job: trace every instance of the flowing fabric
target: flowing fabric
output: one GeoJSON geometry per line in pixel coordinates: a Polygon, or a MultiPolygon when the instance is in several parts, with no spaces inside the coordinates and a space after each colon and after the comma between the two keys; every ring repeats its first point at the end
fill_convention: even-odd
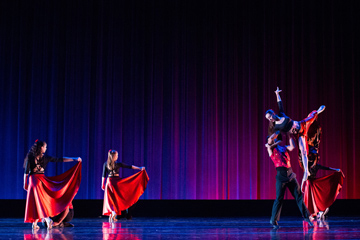
{"type": "Polygon", "coordinates": [[[48,177],[43,174],[33,174],[29,176],[29,186],[27,192],[27,198],[24,222],[33,222],[38,219],[55,216],[64,211],[66,207],[72,207],[72,201],[78,191],[81,180],[81,169],[82,165],[80,161],[77,164],[67,171],[57,176],[48,177]]]}
{"type": "Polygon", "coordinates": [[[104,196],[103,207],[103,215],[110,215],[112,211],[115,211],[117,215],[121,215],[121,211],[123,211],[127,209],[137,202],[140,197],[144,192],[146,188],[149,178],[145,170],[143,170],[131,176],[126,178],[114,177],[108,177],[107,179],[104,196]]]}
{"type": "Polygon", "coordinates": [[[304,201],[310,213],[310,214],[317,213],[320,211],[325,211],[325,209],[331,206],[340,192],[343,184],[344,174],[341,172],[335,172],[331,174],[320,178],[310,179],[306,181],[304,196],[304,201]]]}

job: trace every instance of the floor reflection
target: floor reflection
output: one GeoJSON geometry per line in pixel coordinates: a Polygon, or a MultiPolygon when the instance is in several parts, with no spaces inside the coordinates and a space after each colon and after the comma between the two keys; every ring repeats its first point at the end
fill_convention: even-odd
{"type": "Polygon", "coordinates": [[[63,228],[55,228],[53,229],[37,229],[25,230],[24,233],[24,240],[70,240],[74,239],[72,233],[63,228]],[[28,232],[32,231],[31,232],[31,233],[28,232]]]}
{"type": "Polygon", "coordinates": [[[113,240],[128,239],[132,239],[136,240],[138,239],[140,240],[141,238],[136,236],[136,235],[131,233],[128,228],[122,228],[121,226],[121,222],[103,222],[102,225],[103,240],[113,240]]]}
{"type": "Polygon", "coordinates": [[[28,240],[32,239],[41,240],[61,240],[65,239],[70,240],[94,239],[95,240],[132,239],[169,239],[173,240],[182,239],[276,239],[292,239],[290,240],[303,239],[315,240],[324,239],[360,239],[360,217],[351,218],[337,217],[332,217],[325,221],[315,221],[313,227],[309,227],[307,223],[302,221],[300,217],[282,217],[279,229],[273,229],[269,222],[268,217],[252,218],[135,218],[132,220],[120,220],[114,223],[109,223],[107,218],[85,219],[74,219],[72,223],[76,226],[71,228],[56,228],[48,230],[42,226],[37,230],[32,230],[30,223],[23,223],[23,219],[0,219],[0,239],[21,239],[28,240]]]}

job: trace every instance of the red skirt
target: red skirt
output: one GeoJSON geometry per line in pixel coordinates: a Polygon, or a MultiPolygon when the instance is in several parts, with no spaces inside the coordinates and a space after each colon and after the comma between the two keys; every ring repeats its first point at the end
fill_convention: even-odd
{"type": "Polygon", "coordinates": [[[72,201],[78,191],[81,180],[81,162],[78,162],[76,165],[64,173],[57,176],[47,177],[43,174],[33,174],[29,176],[29,184],[27,192],[27,198],[24,222],[33,222],[39,219],[56,216],[67,208],[72,206],[72,201]]]}
{"type": "Polygon", "coordinates": [[[104,196],[103,207],[103,215],[110,215],[112,211],[115,211],[117,215],[121,215],[121,211],[123,211],[127,209],[137,202],[140,197],[144,192],[146,188],[149,178],[145,170],[143,170],[131,176],[126,178],[114,177],[108,177],[107,179],[104,196]]]}
{"type": "Polygon", "coordinates": [[[304,196],[304,201],[311,215],[320,211],[324,211],[333,204],[341,189],[342,188],[344,176],[342,172],[335,172],[322,178],[310,179],[306,181],[304,196]]]}

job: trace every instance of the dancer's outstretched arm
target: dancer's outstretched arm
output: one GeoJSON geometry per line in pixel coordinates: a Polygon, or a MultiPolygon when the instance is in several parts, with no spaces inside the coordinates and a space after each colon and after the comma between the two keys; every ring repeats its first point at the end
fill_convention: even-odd
{"type": "Polygon", "coordinates": [[[83,160],[79,157],[74,157],[76,158],[68,157],[63,157],[63,162],[68,162],[77,161],[81,162],[83,160]]]}
{"type": "Polygon", "coordinates": [[[141,170],[139,171],[145,170],[145,167],[140,167],[133,165],[130,167],[133,169],[141,170]]]}

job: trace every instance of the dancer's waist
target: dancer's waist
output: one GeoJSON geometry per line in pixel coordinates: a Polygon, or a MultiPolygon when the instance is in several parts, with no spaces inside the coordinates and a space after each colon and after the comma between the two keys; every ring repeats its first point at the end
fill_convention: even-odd
{"type": "Polygon", "coordinates": [[[119,177],[119,174],[113,174],[115,175],[111,174],[113,175],[108,175],[108,177],[111,177],[109,178],[114,177],[119,177]]]}
{"type": "Polygon", "coordinates": [[[281,167],[276,167],[276,170],[279,172],[288,172],[286,173],[292,172],[292,168],[290,167],[291,168],[281,167]]]}

